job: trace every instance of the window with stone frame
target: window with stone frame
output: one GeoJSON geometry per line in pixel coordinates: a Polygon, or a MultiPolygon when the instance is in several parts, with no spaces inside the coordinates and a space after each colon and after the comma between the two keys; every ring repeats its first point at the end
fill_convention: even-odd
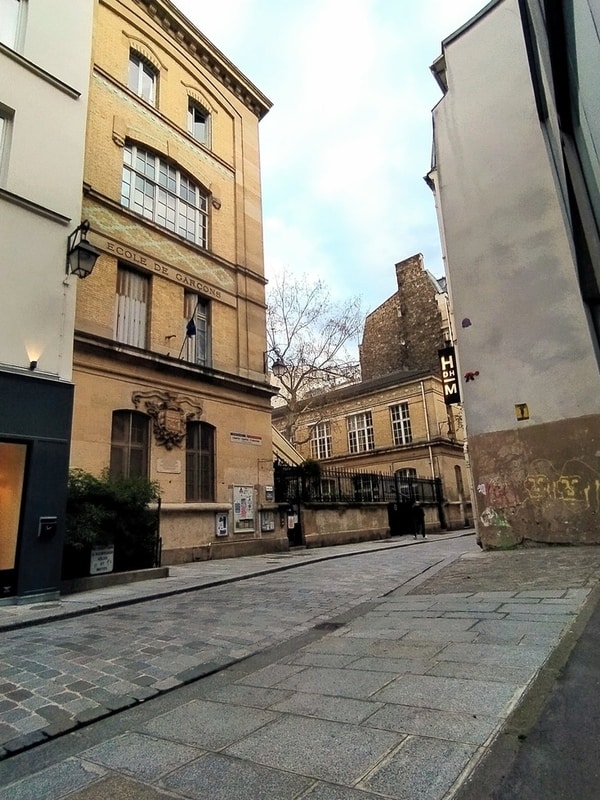
{"type": "Polygon", "coordinates": [[[121,204],[126,208],[168,230],[202,247],[207,247],[208,213],[208,193],[189,176],[172,163],[150,150],[128,143],[124,148],[124,158],[121,195],[121,204]]]}
{"type": "Polygon", "coordinates": [[[331,457],[332,453],[332,440],[330,426],[329,422],[321,422],[314,425],[311,430],[310,441],[311,457],[316,460],[323,460],[331,457]]]}
{"type": "Polygon", "coordinates": [[[213,426],[203,422],[188,422],[186,428],[186,502],[213,502],[215,498],[215,468],[214,464],[215,456],[215,430],[213,426]]]}
{"type": "Polygon", "coordinates": [[[374,449],[374,434],[372,416],[371,411],[367,411],[347,417],[348,438],[349,452],[354,453],[369,451],[374,449]]]}
{"type": "Polygon", "coordinates": [[[156,105],[158,78],[158,71],[150,62],[134,50],[131,50],[129,55],[128,74],[128,87],[140,97],[152,105],[156,105]]]}
{"type": "Polygon", "coordinates": [[[13,115],[12,111],[0,105],[0,185],[3,185],[5,179],[7,174],[10,143],[13,115]]]}
{"type": "Polygon", "coordinates": [[[183,355],[186,361],[202,366],[209,366],[211,359],[210,352],[211,348],[210,333],[210,302],[204,298],[192,292],[184,292],[184,311],[185,341],[183,355]]]}
{"type": "Polygon", "coordinates": [[[150,280],[148,276],[131,269],[126,266],[119,264],[117,275],[117,282],[115,304],[114,337],[116,341],[140,348],[145,348],[147,343],[147,325],[149,306],[150,280]]]}
{"type": "Polygon", "coordinates": [[[115,477],[148,477],[149,449],[149,417],[141,412],[125,410],[115,410],[112,416],[111,448],[109,473],[115,477]]]}
{"type": "Polygon", "coordinates": [[[409,410],[409,405],[406,401],[390,407],[390,413],[394,445],[398,446],[408,444],[412,442],[412,434],[409,410]]]}
{"type": "Polygon", "coordinates": [[[195,140],[206,146],[210,146],[210,115],[208,111],[191,98],[188,103],[188,131],[195,140]]]}
{"type": "Polygon", "coordinates": [[[23,38],[27,5],[27,0],[0,0],[0,42],[6,46],[16,51],[20,51],[23,38]]]}

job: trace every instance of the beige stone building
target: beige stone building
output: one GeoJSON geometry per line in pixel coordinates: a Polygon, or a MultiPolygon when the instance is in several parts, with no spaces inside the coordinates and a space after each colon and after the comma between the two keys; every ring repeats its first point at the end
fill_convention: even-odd
{"type": "Polygon", "coordinates": [[[163,563],[277,548],[282,535],[272,501],[271,389],[265,369],[265,305],[258,123],[270,108],[270,101],[167,0],[101,0],[96,6],[85,169],[83,214],[90,222],[89,239],[102,253],[92,276],[81,287],[76,310],[74,362],[75,406],[71,464],[97,474],[108,467],[113,474],[144,475],[160,483],[163,563]]]}
{"type": "MultiPolygon", "coordinates": [[[[368,316],[365,323],[360,351],[362,382],[345,386],[305,400],[304,410],[295,423],[295,445],[304,457],[318,460],[323,466],[358,472],[386,473],[402,478],[441,479],[444,502],[440,523],[452,528],[461,527],[471,520],[470,506],[471,500],[470,483],[464,455],[461,407],[445,403],[438,353],[448,338],[450,326],[445,288],[425,268],[420,253],[396,264],[397,291],[368,316]]],[[[287,409],[278,406],[273,413],[274,425],[284,429],[287,409]]],[[[435,523],[435,509],[431,508],[427,519],[432,527],[435,523]]]]}

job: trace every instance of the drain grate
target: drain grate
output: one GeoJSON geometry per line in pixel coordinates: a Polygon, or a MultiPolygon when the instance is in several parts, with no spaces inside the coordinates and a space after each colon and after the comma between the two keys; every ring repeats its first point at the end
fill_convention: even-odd
{"type": "Polygon", "coordinates": [[[314,630],[335,630],[342,627],[347,623],[339,622],[322,622],[314,626],[314,630]]]}

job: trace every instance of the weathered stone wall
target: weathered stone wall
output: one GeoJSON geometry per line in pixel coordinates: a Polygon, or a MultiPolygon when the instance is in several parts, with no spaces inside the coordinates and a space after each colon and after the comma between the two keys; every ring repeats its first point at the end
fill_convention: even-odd
{"type": "Polygon", "coordinates": [[[423,255],[417,254],[396,264],[398,291],[370,314],[366,319],[360,351],[362,378],[368,380],[400,370],[430,371],[439,375],[438,349],[444,345],[444,325],[436,297],[436,288],[424,266],[423,255]]]}
{"type": "Polygon", "coordinates": [[[600,446],[600,416],[595,415],[539,425],[526,428],[479,435],[470,440],[478,522],[478,534],[484,549],[506,548],[529,542],[583,544],[600,544],[600,472],[598,461],[600,446]]]}
{"type": "Polygon", "coordinates": [[[386,538],[390,536],[387,508],[387,504],[350,505],[337,504],[330,506],[319,505],[317,506],[305,505],[301,507],[300,515],[304,541],[307,547],[327,546],[386,538]]]}

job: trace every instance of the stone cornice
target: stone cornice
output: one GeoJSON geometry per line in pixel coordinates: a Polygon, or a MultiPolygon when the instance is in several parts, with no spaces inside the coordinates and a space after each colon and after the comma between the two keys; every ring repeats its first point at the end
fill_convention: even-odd
{"type": "Polygon", "coordinates": [[[133,0],[136,4],[144,9],[163,29],[169,33],[179,46],[185,49],[207,69],[248,108],[261,120],[270,109],[273,104],[251,81],[244,76],[226,56],[222,53],[182,14],[170,0],[133,0]]]}

